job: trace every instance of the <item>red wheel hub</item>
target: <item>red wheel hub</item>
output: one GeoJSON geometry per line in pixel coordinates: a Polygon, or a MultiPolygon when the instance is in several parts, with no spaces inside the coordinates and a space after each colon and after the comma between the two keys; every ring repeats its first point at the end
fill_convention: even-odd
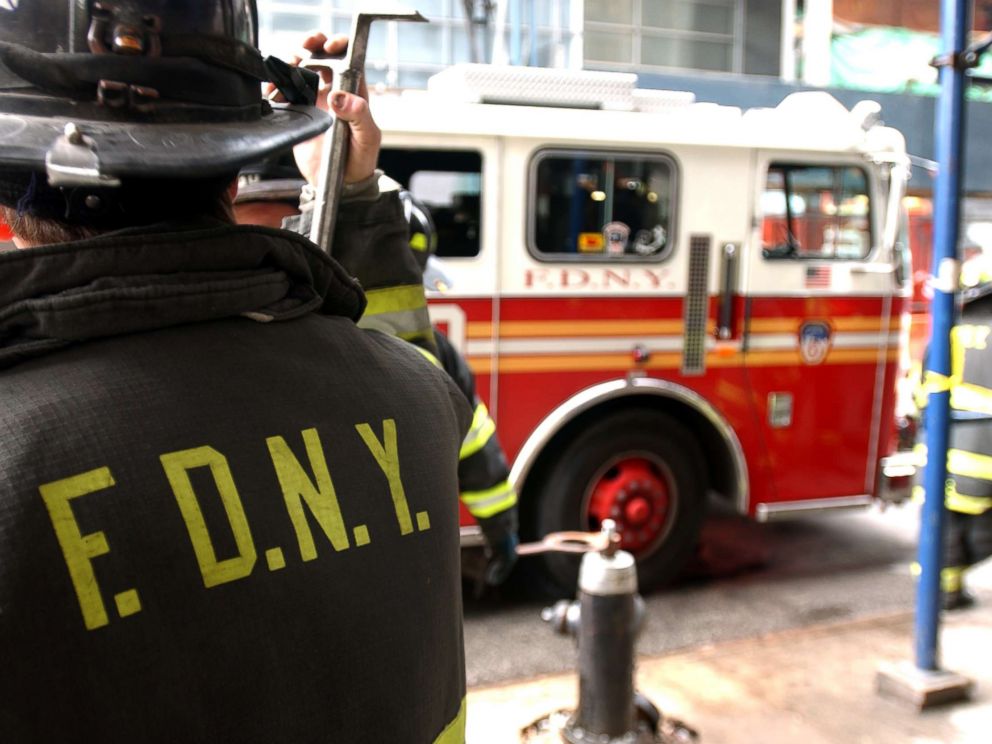
{"type": "Polygon", "coordinates": [[[671,492],[669,480],[656,464],[644,457],[630,457],[619,460],[608,469],[593,486],[589,500],[587,514],[591,529],[598,529],[605,518],[614,520],[621,538],[622,548],[635,554],[645,551],[654,545],[664,533],[668,525],[671,503],[671,492]]]}

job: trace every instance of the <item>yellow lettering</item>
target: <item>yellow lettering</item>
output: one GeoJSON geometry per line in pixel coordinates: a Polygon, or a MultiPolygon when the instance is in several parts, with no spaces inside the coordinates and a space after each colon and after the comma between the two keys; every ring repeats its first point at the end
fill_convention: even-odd
{"type": "Polygon", "coordinates": [[[225,456],[208,445],[197,448],[164,454],[160,459],[182,514],[203,577],[204,585],[208,588],[248,576],[252,572],[256,559],[256,552],[244,509],[225,456]],[[234,537],[238,552],[237,556],[219,561],[189,476],[189,470],[208,466],[216,485],[234,537]]]}
{"type": "Polygon", "coordinates": [[[357,525],[353,530],[356,546],[361,547],[371,543],[369,531],[367,525],[362,525],[357,525]]]}
{"type": "Polygon", "coordinates": [[[316,429],[303,430],[302,435],[314,480],[310,479],[284,439],[278,436],[267,438],[267,443],[273,464],[283,492],[285,503],[297,537],[303,562],[317,558],[317,552],[303,507],[304,500],[336,551],[346,550],[350,545],[339,504],[316,429]]]}
{"type": "Polygon", "coordinates": [[[277,547],[267,550],[265,554],[266,560],[270,571],[280,570],[285,567],[285,559],[281,549],[277,547]]]}
{"type": "Polygon", "coordinates": [[[103,467],[88,472],[40,486],[39,490],[44,501],[65,559],[80,606],[86,629],[93,630],[108,624],[109,620],[91,562],[93,558],[108,553],[110,549],[103,531],[82,535],[71,508],[70,501],[84,495],[113,487],[115,483],[109,468],[103,467]]]}
{"type": "Polygon", "coordinates": [[[378,440],[370,425],[366,423],[356,425],[356,429],[382,470],[386,476],[401,534],[405,535],[414,531],[408,504],[400,477],[400,468],[397,443],[396,425],[394,419],[385,419],[383,423],[383,443],[378,440]]]}

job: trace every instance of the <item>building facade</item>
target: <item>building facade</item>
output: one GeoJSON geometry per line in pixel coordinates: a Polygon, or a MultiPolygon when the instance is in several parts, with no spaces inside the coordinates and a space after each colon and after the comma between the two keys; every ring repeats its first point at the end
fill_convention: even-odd
{"type": "MultiPolygon", "coordinates": [[[[500,3],[481,0],[420,0],[406,5],[415,7],[431,20],[430,24],[386,23],[373,27],[368,56],[369,81],[393,86],[423,87],[430,75],[454,63],[477,61],[639,72],[697,71],[714,73],[780,75],[781,68],[780,40],[782,25],[782,0],[509,0],[500,3]]],[[[347,34],[354,4],[353,0],[263,0],[259,4],[262,47],[283,57],[293,52],[302,33],[318,28],[347,34]]]]}

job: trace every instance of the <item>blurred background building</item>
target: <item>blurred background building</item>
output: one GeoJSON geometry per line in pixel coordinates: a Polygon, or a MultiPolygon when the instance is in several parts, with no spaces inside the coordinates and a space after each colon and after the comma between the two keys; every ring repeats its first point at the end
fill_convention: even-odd
{"type": "MultiPolygon", "coordinates": [[[[929,268],[931,196],[934,112],[938,73],[929,63],[938,50],[939,4],[933,0],[591,0],[407,0],[432,20],[431,24],[382,24],[373,28],[367,77],[371,83],[395,87],[424,87],[429,76],[455,62],[485,62],[637,72],[641,87],[694,91],[697,100],[743,107],[775,106],[791,92],[824,87],[849,107],[866,97],[879,101],[885,122],[902,130],[918,165],[911,184],[909,238],[921,277],[929,268]]],[[[992,250],[992,149],[980,146],[992,136],[992,87],[973,85],[970,94],[967,129],[963,247],[992,250]]],[[[284,56],[296,49],[302,33],[318,28],[347,33],[354,0],[260,0],[260,21],[263,49],[284,56]]],[[[975,34],[992,29],[992,0],[975,0],[975,34]]],[[[992,61],[986,59],[976,73],[992,77],[992,61]]]]}

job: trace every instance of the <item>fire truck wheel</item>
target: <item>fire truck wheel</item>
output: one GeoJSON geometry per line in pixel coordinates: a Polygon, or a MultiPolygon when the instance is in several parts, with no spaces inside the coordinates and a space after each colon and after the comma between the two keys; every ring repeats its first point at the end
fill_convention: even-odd
{"type": "MultiPolygon", "coordinates": [[[[614,519],[621,537],[621,547],[637,557],[639,586],[643,592],[667,583],[679,573],[695,549],[706,510],[706,480],[701,449],[690,431],[668,415],[646,411],[617,413],[589,427],[566,446],[549,472],[537,506],[536,525],[539,534],[565,530],[599,530],[604,519],[614,519]]],[[[557,591],[569,595],[575,593],[579,561],[575,555],[548,553],[543,557],[545,572],[557,591]]]]}

